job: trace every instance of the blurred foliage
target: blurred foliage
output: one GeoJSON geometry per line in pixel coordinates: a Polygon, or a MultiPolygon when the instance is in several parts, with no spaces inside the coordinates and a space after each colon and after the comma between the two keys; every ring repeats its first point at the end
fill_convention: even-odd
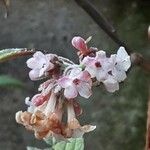
{"type": "Polygon", "coordinates": [[[11,88],[9,87],[18,88],[23,88],[24,86],[24,84],[20,81],[9,76],[5,75],[0,75],[0,87],[7,87],[11,88]]]}
{"type": "Polygon", "coordinates": [[[63,141],[59,142],[55,145],[53,147],[54,150],[84,150],[84,139],[82,138],[71,138],[73,139],[69,139],[68,141],[63,141]]]}
{"type": "Polygon", "coordinates": [[[84,150],[84,139],[82,138],[71,138],[65,141],[55,142],[57,141],[53,139],[55,138],[51,138],[47,140],[46,139],[46,143],[51,147],[49,148],[41,149],[33,147],[28,146],[27,149],[28,150],[84,150]]]}

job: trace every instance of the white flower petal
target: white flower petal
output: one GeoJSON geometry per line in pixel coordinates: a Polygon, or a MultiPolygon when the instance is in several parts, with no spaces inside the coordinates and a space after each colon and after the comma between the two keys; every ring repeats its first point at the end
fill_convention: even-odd
{"type": "Polygon", "coordinates": [[[97,71],[96,67],[88,66],[84,69],[87,71],[88,71],[91,76],[91,78],[97,77],[96,76],[97,71]]]}
{"type": "Polygon", "coordinates": [[[117,53],[116,61],[118,64],[119,65],[123,68],[121,69],[127,71],[131,65],[131,62],[130,57],[126,51],[124,47],[120,47],[117,53]]]}
{"type": "Polygon", "coordinates": [[[106,79],[108,74],[106,71],[101,68],[100,68],[97,70],[96,77],[98,81],[102,81],[106,79]]]}
{"type": "Polygon", "coordinates": [[[109,78],[103,82],[105,86],[105,88],[108,90],[106,91],[112,92],[110,93],[117,91],[115,90],[119,90],[119,85],[117,81],[110,77],[111,78],[109,78]]]}
{"type": "Polygon", "coordinates": [[[66,87],[70,86],[71,82],[72,84],[72,79],[69,78],[65,76],[63,77],[58,80],[58,84],[63,88],[68,88],[66,87]]]}
{"type": "Polygon", "coordinates": [[[77,89],[80,95],[85,98],[89,98],[90,97],[92,93],[91,90],[91,86],[86,82],[80,82],[78,86],[77,84],[77,89]]]}
{"type": "Polygon", "coordinates": [[[118,70],[115,68],[112,70],[112,74],[117,81],[120,82],[125,80],[127,76],[125,71],[123,70],[118,70]]]}
{"type": "Polygon", "coordinates": [[[96,60],[94,59],[96,58],[87,56],[85,57],[84,58],[81,63],[82,64],[86,66],[90,65],[92,63],[94,63],[92,62],[96,60]]]}

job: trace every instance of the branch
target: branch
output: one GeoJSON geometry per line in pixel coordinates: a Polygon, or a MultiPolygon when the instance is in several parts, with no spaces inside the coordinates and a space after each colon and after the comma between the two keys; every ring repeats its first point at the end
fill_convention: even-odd
{"type": "Polygon", "coordinates": [[[107,20],[102,14],[100,11],[99,13],[97,9],[96,11],[96,8],[87,0],[75,0],[79,6],[83,8],[91,17],[99,26],[100,28],[104,30],[105,34],[106,32],[110,38],[120,46],[121,46],[125,47],[126,51],[130,54],[131,50],[122,40],[120,40],[116,33],[116,30],[114,28],[107,20]]]}
{"type": "Polygon", "coordinates": [[[125,47],[126,51],[131,55],[131,59],[132,63],[139,66],[143,69],[147,71],[149,74],[150,72],[150,61],[146,60],[142,55],[137,53],[133,53],[133,51],[120,39],[116,33],[116,30],[114,28],[107,20],[102,14],[102,13],[97,10],[96,9],[88,0],[75,0],[77,4],[85,10],[98,25],[101,29],[103,29],[106,34],[116,43],[120,46],[121,46],[125,47]]]}

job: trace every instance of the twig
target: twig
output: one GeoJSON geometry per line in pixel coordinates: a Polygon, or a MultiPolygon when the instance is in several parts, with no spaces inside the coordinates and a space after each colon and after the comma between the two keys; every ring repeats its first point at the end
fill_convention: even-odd
{"type": "Polygon", "coordinates": [[[9,12],[10,0],[2,0],[6,10],[4,17],[7,18],[9,16],[9,12]]]}
{"type": "Polygon", "coordinates": [[[149,88],[149,97],[148,102],[148,106],[147,110],[148,108],[147,115],[147,126],[146,139],[146,143],[145,150],[150,150],[150,85],[149,88]]]}
{"type": "Polygon", "coordinates": [[[96,8],[87,0],[75,0],[79,6],[83,8],[92,18],[99,26],[102,29],[110,36],[112,40],[118,44],[120,46],[126,47],[125,48],[128,53],[132,52],[131,51],[131,49],[121,40],[119,38],[116,33],[116,30],[114,28],[107,20],[102,14],[100,11],[96,10],[96,8]]]}
{"type": "Polygon", "coordinates": [[[133,53],[133,51],[128,47],[126,43],[125,43],[120,39],[116,33],[116,30],[112,26],[102,14],[100,11],[96,10],[96,8],[87,0],[75,0],[79,6],[83,8],[92,18],[99,26],[100,28],[104,30],[105,34],[106,32],[108,36],[116,43],[120,46],[121,46],[125,47],[126,51],[131,55],[131,59],[132,63],[139,66],[143,69],[146,70],[149,74],[150,72],[150,61],[146,60],[142,55],[137,53],[133,53]]]}

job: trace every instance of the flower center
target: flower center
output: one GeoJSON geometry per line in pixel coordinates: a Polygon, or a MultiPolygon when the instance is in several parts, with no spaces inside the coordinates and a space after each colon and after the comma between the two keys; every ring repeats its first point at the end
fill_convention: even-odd
{"type": "Polygon", "coordinates": [[[99,66],[100,68],[101,66],[100,62],[96,62],[95,65],[98,69],[99,66]]]}
{"type": "Polygon", "coordinates": [[[76,86],[77,85],[80,83],[80,80],[76,78],[76,79],[73,80],[73,82],[76,86]]]}

